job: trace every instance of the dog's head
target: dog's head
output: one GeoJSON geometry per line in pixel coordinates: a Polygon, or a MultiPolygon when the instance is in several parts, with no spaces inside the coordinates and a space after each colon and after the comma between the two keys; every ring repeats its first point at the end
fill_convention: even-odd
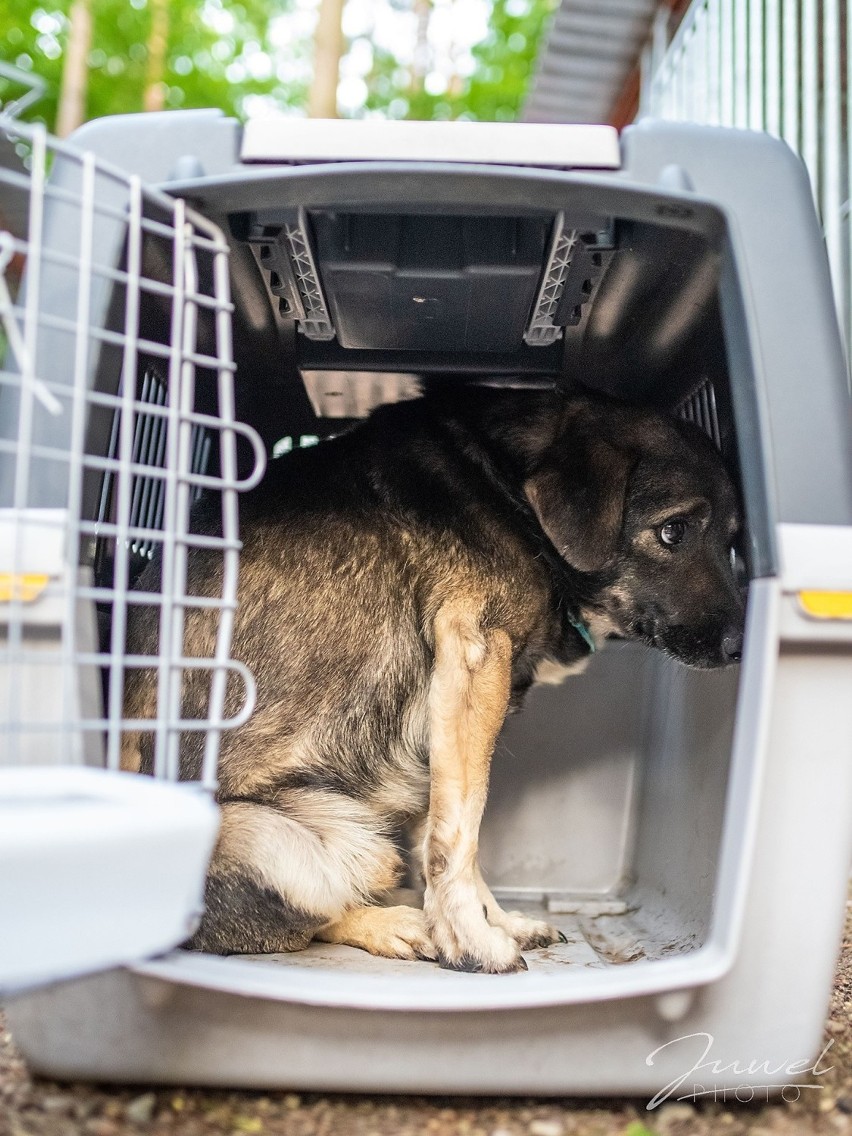
{"type": "Polygon", "coordinates": [[[591,607],[617,635],[646,642],[692,667],[717,667],[740,661],[745,597],[735,576],[732,553],[742,524],[736,493],[719,454],[702,431],[690,424],[595,397],[579,396],[568,400],[560,429],[525,486],[526,495],[551,542],[569,565],[600,580],[591,607]]]}

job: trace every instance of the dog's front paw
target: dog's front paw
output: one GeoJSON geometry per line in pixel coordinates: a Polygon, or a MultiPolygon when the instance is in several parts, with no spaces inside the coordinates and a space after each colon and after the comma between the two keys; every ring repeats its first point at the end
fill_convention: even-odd
{"type": "Polygon", "coordinates": [[[505,931],[517,944],[521,951],[550,945],[557,942],[566,942],[565,935],[546,922],[533,919],[517,911],[505,912],[498,908],[494,910],[488,907],[488,918],[491,923],[505,931]]]}
{"type": "Polygon", "coordinates": [[[452,926],[445,917],[429,912],[428,919],[431,935],[440,965],[446,969],[476,973],[504,974],[527,970],[527,965],[521,954],[517,942],[501,928],[489,925],[483,915],[477,919],[464,921],[468,926],[452,926]]]}
{"type": "Polygon", "coordinates": [[[446,969],[476,973],[505,974],[528,970],[516,941],[499,928],[489,927],[487,931],[463,945],[456,940],[448,941],[442,946],[436,944],[439,964],[446,969]]]}

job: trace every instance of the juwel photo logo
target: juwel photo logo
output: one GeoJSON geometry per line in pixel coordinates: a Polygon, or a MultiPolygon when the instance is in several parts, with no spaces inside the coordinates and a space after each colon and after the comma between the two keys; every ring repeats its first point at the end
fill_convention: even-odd
{"type": "Polygon", "coordinates": [[[658,1056],[667,1050],[667,1059],[675,1052],[683,1059],[684,1071],[663,1087],[647,1104],[647,1110],[652,1111],[668,1100],[687,1101],[708,1100],[746,1103],[759,1100],[767,1100],[776,1092],[786,1101],[798,1100],[803,1090],[821,1090],[823,1084],[799,1084],[800,1079],[809,1074],[815,1077],[822,1077],[834,1068],[824,1063],[834,1040],[830,1040],[813,1063],[808,1060],[786,1060],[771,1062],[757,1058],[746,1061],[737,1060],[726,1062],[713,1058],[714,1036],[706,1032],[695,1032],[664,1043],[647,1055],[646,1064],[653,1067],[658,1056]]]}

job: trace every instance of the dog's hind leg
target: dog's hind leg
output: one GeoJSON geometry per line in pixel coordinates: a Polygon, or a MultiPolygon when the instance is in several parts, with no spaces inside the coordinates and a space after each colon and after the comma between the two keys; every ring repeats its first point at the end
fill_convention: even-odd
{"type": "Polygon", "coordinates": [[[191,948],[219,954],[291,951],[303,949],[320,929],[336,923],[351,909],[363,907],[374,896],[390,890],[397,881],[401,869],[399,852],[379,821],[365,806],[341,794],[319,790],[296,789],[278,793],[273,806],[238,800],[222,804],[220,831],[209,872],[205,893],[205,911],[199,927],[187,944],[191,948]]]}
{"type": "Polygon", "coordinates": [[[435,960],[436,954],[427,927],[423,911],[407,906],[365,907],[352,909],[344,914],[341,919],[317,931],[314,937],[319,940],[334,943],[341,943],[359,947],[373,954],[389,958],[435,960]]]}

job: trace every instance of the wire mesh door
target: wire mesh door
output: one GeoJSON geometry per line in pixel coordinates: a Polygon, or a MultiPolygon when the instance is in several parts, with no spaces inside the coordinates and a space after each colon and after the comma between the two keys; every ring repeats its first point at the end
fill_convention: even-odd
{"type": "Polygon", "coordinates": [[[176,778],[182,734],[202,732],[204,739],[201,781],[214,785],[220,731],[244,722],[252,709],[253,683],[247,669],[229,658],[238,568],[237,492],[259,481],[265,461],[256,433],[235,420],[227,242],[218,228],[188,207],[87,155],[50,139],[44,130],[0,120],[0,519],[0,764],[84,763],[117,768],[128,733],[153,732],[155,775],[176,778]],[[187,588],[187,557],[199,546],[222,557],[216,594],[190,595],[187,588]],[[128,655],[125,644],[129,614],[141,605],[153,610],[158,648],[155,655],[128,655]],[[130,720],[125,715],[125,687],[132,672],[143,672],[156,689],[154,718],[130,720]],[[204,657],[184,651],[186,613],[202,609],[214,612],[216,631],[204,657]],[[182,718],[182,688],[200,671],[210,686],[205,719],[182,718]],[[213,532],[193,532],[192,505],[201,494],[218,515],[213,532]],[[157,588],[146,590],[141,570],[149,560],[157,563],[157,588]],[[235,710],[225,716],[226,691],[240,690],[235,710]]]}

